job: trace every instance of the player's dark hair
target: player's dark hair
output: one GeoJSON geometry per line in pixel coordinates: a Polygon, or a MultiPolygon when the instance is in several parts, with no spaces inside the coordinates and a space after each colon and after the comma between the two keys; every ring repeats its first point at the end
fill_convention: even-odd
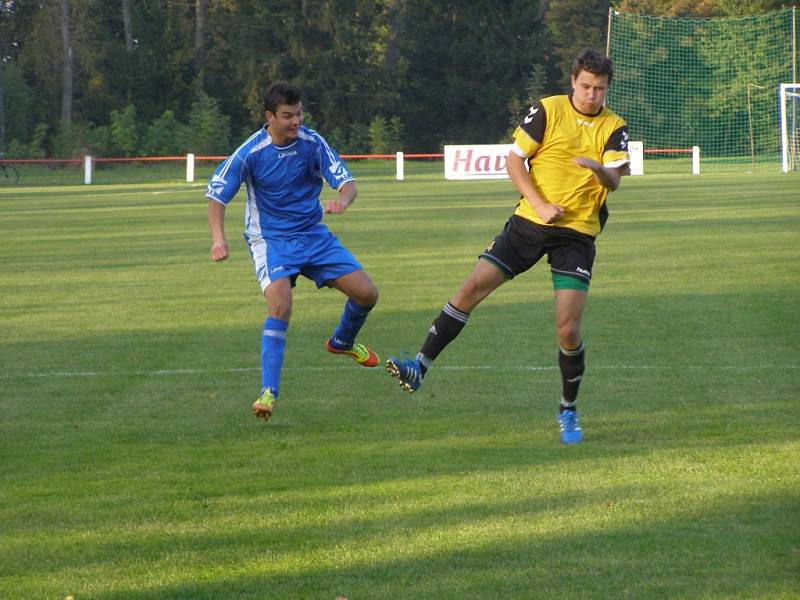
{"type": "Polygon", "coordinates": [[[603,54],[597,52],[590,49],[586,49],[575,60],[572,67],[572,76],[577,77],[581,71],[586,71],[598,76],[607,76],[607,80],[610,85],[613,75],[613,65],[612,60],[603,54]]]}
{"type": "Polygon", "coordinates": [[[268,87],[264,96],[264,110],[275,114],[279,105],[295,105],[301,101],[301,93],[298,87],[288,82],[278,81],[273,83],[268,87]]]}

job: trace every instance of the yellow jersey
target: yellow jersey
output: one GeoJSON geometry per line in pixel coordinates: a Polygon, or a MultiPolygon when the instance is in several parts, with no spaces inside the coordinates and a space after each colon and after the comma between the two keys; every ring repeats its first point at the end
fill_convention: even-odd
{"type": "MultiPolygon", "coordinates": [[[[531,180],[542,200],[563,207],[565,213],[555,226],[569,228],[594,237],[600,233],[607,217],[606,199],[609,190],[596,180],[591,170],[575,164],[574,159],[578,157],[589,157],[608,167],[619,167],[629,162],[627,148],[628,138],[627,127],[623,119],[605,106],[597,115],[585,115],[575,109],[568,94],[543,98],[532,106],[514,133],[514,151],[527,159],[531,180]]],[[[514,213],[539,225],[546,225],[527,201],[521,199],[514,213]]]]}

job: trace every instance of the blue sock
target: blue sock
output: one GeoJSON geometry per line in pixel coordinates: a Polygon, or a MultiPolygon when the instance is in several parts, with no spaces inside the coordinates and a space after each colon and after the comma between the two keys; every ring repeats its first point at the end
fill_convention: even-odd
{"type": "Polygon", "coordinates": [[[338,325],[331,339],[331,345],[338,350],[350,350],[372,307],[367,308],[359,305],[348,298],[346,303],[338,325]]]}
{"type": "Polygon", "coordinates": [[[277,398],[279,391],[280,379],[286,342],[286,332],[288,328],[288,322],[269,316],[264,323],[261,348],[262,389],[272,389],[273,395],[277,398]]]}

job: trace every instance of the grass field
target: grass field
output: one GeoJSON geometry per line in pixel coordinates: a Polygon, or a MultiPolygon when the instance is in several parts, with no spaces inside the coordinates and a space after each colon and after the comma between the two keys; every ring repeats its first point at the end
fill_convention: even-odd
{"type": "MultiPolygon", "coordinates": [[[[800,599],[800,352],[800,176],[729,174],[629,178],[610,198],[611,220],[600,240],[585,325],[588,371],[579,397],[586,442],[573,448],[559,445],[556,418],[559,384],[550,279],[544,264],[500,289],[476,310],[461,336],[443,353],[418,394],[406,395],[382,369],[363,369],[322,350],[343,306],[342,296],[301,281],[296,290],[279,409],[269,425],[253,419],[249,407],[258,391],[260,330],[265,312],[240,231],[242,198],[230,208],[227,227],[234,255],[222,265],[210,262],[203,188],[174,182],[0,189],[0,597],[7,599],[239,599],[503,599],[800,599]]],[[[509,182],[445,182],[438,170],[420,168],[398,183],[382,170],[356,165],[361,197],[349,212],[327,221],[367,267],[382,295],[361,336],[383,354],[417,350],[431,322],[512,210],[516,198],[509,182]]]]}

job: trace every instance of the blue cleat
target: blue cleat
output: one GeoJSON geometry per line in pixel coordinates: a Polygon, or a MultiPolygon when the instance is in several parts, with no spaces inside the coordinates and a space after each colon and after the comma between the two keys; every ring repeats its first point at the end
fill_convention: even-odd
{"type": "Polygon", "coordinates": [[[561,441],[565,444],[576,444],[581,442],[583,438],[582,430],[579,424],[578,416],[576,412],[571,410],[567,410],[560,413],[558,418],[560,429],[560,433],[561,441]]]}
{"type": "Polygon", "coordinates": [[[399,380],[399,385],[407,392],[412,393],[417,390],[421,385],[423,376],[420,365],[419,360],[415,359],[407,358],[402,359],[391,355],[384,365],[389,374],[399,380]]]}

